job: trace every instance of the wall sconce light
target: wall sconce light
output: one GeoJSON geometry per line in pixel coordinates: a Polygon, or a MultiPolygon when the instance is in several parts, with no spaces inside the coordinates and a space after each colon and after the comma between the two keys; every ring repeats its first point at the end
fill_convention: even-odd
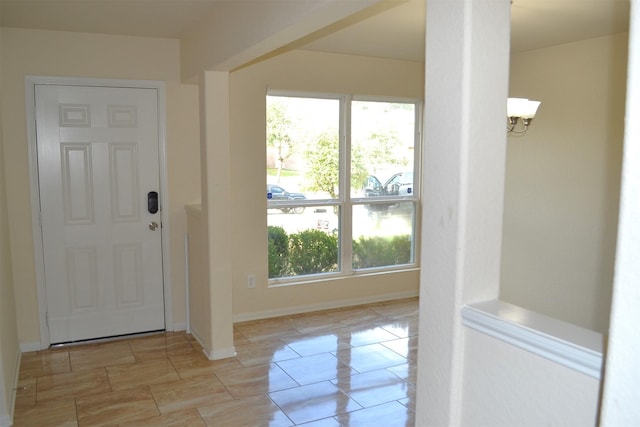
{"type": "Polygon", "coordinates": [[[507,132],[521,134],[526,132],[534,117],[541,102],[522,98],[508,98],[507,103],[507,111],[508,121],[507,132]]]}

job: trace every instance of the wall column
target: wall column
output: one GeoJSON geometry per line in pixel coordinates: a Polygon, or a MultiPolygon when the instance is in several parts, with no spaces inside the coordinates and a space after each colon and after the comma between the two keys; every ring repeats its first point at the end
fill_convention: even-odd
{"type": "Polygon", "coordinates": [[[423,166],[423,197],[420,302],[420,337],[416,425],[452,426],[461,424],[464,355],[465,351],[464,330],[461,321],[461,307],[465,304],[499,297],[499,283],[506,141],[506,103],[508,83],[510,20],[510,0],[427,0],[426,26],[425,103],[423,166]]]}
{"type": "Polygon", "coordinates": [[[638,261],[640,254],[640,124],[638,120],[640,113],[640,13],[640,1],[634,0],[631,4],[628,62],[625,130],[620,207],[612,308],[608,343],[600,424],[604,427],[628,425],[638,425],[640,421],[640,390],[637,386],[640,382],[640,369],[637,358],[640,353],[638,310],[640,303],[640,265],[638,261]]]}
{"type": "Polygon", "coordinates": [[[211,335],[209,339],[210,348],[205,349],[210,360],[235,356],[233,341],[231,259],[230,173],[230,134],[229,111],[229,72],[204,71],[201,76],[200,87],[201,156],[203,225],[205,237],[205,275],[208,279],[210,304],[211,335]]]}

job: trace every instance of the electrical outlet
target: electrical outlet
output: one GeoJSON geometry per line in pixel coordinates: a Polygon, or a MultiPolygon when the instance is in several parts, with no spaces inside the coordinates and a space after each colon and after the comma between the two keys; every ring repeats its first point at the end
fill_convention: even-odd
{"type": "Polygon", "coordinates": [[[247,277],[247,288],[252,289],[254,289],[256,286],[255,279],[255,275],[253,274],[249,274],[247,277]]]}

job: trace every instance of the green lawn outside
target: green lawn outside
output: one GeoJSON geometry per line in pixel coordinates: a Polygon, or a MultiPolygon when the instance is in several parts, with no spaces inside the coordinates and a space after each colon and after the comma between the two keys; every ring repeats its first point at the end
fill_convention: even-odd
{"type": "MultiPolygon", "coordinates": [[[[283,169],[281,172],[281,177],[295,177],[300,175],[299,171],[283,169]]],[[[275,168],[267,168],[267,176],[273,176],[273,177],[277,176],[277,169],[275,168]]]]}

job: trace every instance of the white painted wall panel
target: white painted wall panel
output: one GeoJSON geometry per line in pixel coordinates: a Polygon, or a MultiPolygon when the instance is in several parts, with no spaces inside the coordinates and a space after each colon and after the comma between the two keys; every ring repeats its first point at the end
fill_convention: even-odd
{"type": "Polygon", "coordinates": [[[560,426],[592,426],[596,424],[598,405],[599,381],[596,379],[474,330],[467,329],[465,335],[464,387],[461,420],[463,426],[519,427],[560,426]]]}

